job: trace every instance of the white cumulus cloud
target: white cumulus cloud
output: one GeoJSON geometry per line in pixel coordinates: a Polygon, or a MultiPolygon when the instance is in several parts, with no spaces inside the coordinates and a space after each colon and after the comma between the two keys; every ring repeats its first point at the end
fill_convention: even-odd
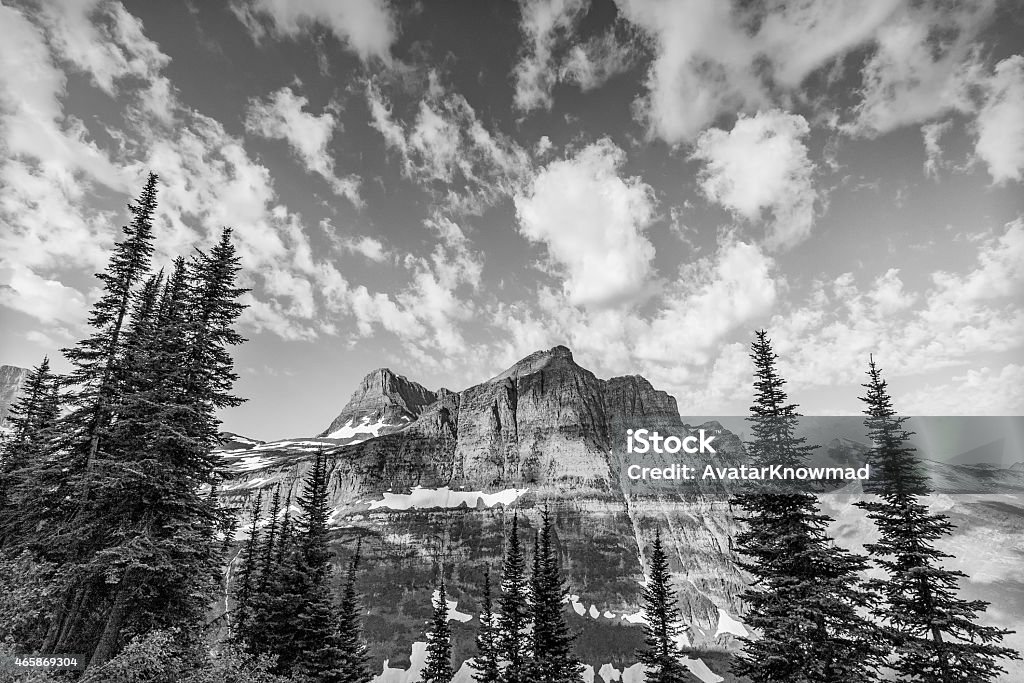
{"type": "Polygon", "coordinates": [[[773,110],[750,117],[741,116],[730,132],[715,128],[704,131],[696,141],[693,157],[705,163],[699,174],[699,188],[710,199],[749,221],[758,221],[766,212],[772,217],[768,224],[767,245],[774,248],[791,246],[810,235],[814,219],[814,204],[817,196],[812,177],[814,166],[808,157],[803,139],[809,132],[809,125],[802,116],[773,110]]]}
{"type": "Polygon", "coordinates": [[[994,74],[989,81],[989,94],[976,119],[977,137],[975,153],[985,163],[994,182],[998,184],[1010,181],[1021,181],[1024,176],[1024,56],[1015,55],[1002,61],[996,65],[994,74]]]}
{"type": "Polygon", "coordinates": [[[650,278],[655,249],[643,233],[654,217],[655,203],[652,189],[638,177],[620,177],[620,170],[625,160],[625,153],[607,138],[587,146],[572,158],[551,162],[535,176],[529,188],[514,199],[521,234],[529,240],[545,245],[549,259],[564,278],[563,289],[570,302],[581,305],[603,305],[619,301],[639,293],[650,278]]]}

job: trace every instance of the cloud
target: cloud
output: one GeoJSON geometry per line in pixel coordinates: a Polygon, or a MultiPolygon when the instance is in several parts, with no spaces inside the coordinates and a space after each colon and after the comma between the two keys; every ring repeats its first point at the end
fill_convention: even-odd
{"type": "Polygon", "coordinates": [[[655,202],[652,189],[638,177],[621,178],[619,172],[626,158],[623,151],[606,138],[585,148],[571,159],[553,161],[538,173],[527,190],[514,198],[520,233],[531,241],[545,245],[549,258],[559,272],[564,274],[564,292],[572,304],[601,306],[621,301],[640,292],[650,277],[655,250],[643,232],[654,218],[655,202]]]}
{"type": "MultiPolygon", "coordinates": [[[[701,396],[717,405],[747,385],[731,382],[738,372],[749,372],[742,352],[741,363],[721,355],[736,345],[725,342],[729,335],[770,313],[779,295],[774,260],[752,244],[729,239],[715,253],[683,267],[653,306],[642,308],[631,306],[599,308],[574,305],[563,292],[540,286],[535,304],[500,304],[492,310],[493,325],[502,331],[502,340],[492,355],[496,362],[507,364],[530,352],[556,343],[569,344],[578,362],[603,376],[641,373],[659,387],[674,391],[681,400],[701,396]],[[709,376],[699,368],[713,360],[710,372],[714,377],[714,385],[701,382],[709,376]]],[[[708,414],[711,402],[694,409],[695,414],[708,414]]]]}
{"type": "Polygon", "coordinates": [[[841,127],[850,135],[878,136],[905,125],[926,121],[949,111],[970,111],[973,107],[969,89],[984,80],[982,66],[974,41],[978,34],[992,18],[996,4],[985,0],[951,4],[927,2],[906,5],[878,30],[874,41],[876,49],[861,69],[861,100],[854,109],[854,118],[841,127]]]}
{"type": "Polygon", "coordinates": [[[372,82],[367,89],[367,99],[371,115],[371,125],[383,136],[386,146],[401,155],[403,175],[428,188],[440,204],[457,213],[479,213],[515,191],[530,168],[529,154],[508,137],[498,132],[490,132],[478,118],[475,111],[461,94],[448,92],[443,86],[436,72],[430,72],[428,89],[416,107],[412,123],[405,124],[395,118],[391,104],[372,82]]]}
{"type": "Polygon", "coordinates": [[[558,69],[555,51],[559,39],[572,34],[574,25],[585,13],[589,6],[589,0],[524,0],[520,3],[521,13],[520,28],[525,41],[523,53],[514,70],[515,89],[514,98],[515,106],[523,112],[539,108],[550,109],[552,102],[551,90],[558,77],[558,69]]]}
{"type": "Polygon", "coordinates": [[[947,382],[929,385],[908,393],[898,398],[898,408],[901,413],[921,415],[1021,415],[1024,411],[1024,366],[1011,363],[999,368],[981,367],[953,377],[947,382]]]}
{"type": "Polygon", "coordinates": [[[352,252],[357,253],[375,262],[382,263],[389,259],[389,254],[383,243],[376,239],[368,236],[363,236],[357,239],[350,238],[342,240],[342,247],[352,252]]]}
{"type": "Polygon", "coordinates": [[[15,265],[9,269],[0,269],[0,304],[28,315],[45,324],[62,323],[77,326],[84,322],[87,309],[84,295],[76,289],[66,286],[58,281],[38,276],[31,269],[15,265]]]}
{"type": "Polygon", "coordinates": [[[470,352],[461,329],[475,314],[474,298],[478,298],[483,264],[481,255],[474,251],[461,227],[447,217],[435,215],[425,221],[425,227],[439,239],[429,256],[406,255],[402,263],[412,276],[409,283],[396,294],[372,293],[361,284],[348,294],[348,306],[355,318],[358,334],[364,337],[372,336],[378,327],[397,336],[404,344],[404,350],[417,360],[434,367],[451,367],[457,358],[470,352]]]}
{"type": "Polygon", "coordinates": [[[795,300],[774,316],[768,324],[778,352],[787,359],[792,369],[791,381],[810,387],[859,382],[867,354],[874,353],[889,373],[898,376],[928,373],[973,361],[981,355],[1006,352],[1021,348],[1024,337],[1024,312],[1020,307],[1024,281],[1024,220],[1019,219],[1004,226],[1001,234],[979,241],[973,266],[963,273],[936,272],[916,290],[909,290],[897,272],[890,269],[863,286],[849,273],[818,283],[804,301],[795,300]]]}
{"type": "Polygon", "coordinates": [[[771,213],[772,221],[768,224],[767,245],[772,248],[790,247],[808,236],[813,226],[815,202],[818,196],[811,180],[815,165],[809,160],[803,139],[809,132],[809,126],[802,116],[774,110],[758,113],[752,117],[740,116],[730,132],[715,128],[705,131],[698,137],[692,157],[705,163],[698,176],[699,187],[705,196],[750,222],[759,221],[764,212],[771,213]]]}
{"type": "Polygon", "coordinates": [[[923,167],[925,176],[938,181],[939,175],[939,169],[945,166],[941,144],[941,138],[951,129],[952,121],[948,120],[923,125],[921,128],[926,155],[926,160],[923,167]]]}
{"type": "Polygon", "coordinates": [[[824,3],[807,0],[792,2],[747,3],[740,6],[716,0],[618,0],[621,15],[653,38],[654,57],[646,77],[647,94],[638,101],[638,115],[648,124],[650,134],[673,144],[689,142],[722,114],[768,107],[780,94],[797,89],[811,73],[871,39],[900,3],[896,0],[824,3]]]}
{"type": "Polygon", "coordinates": [[[397,28],[390,4],[385,0],[346,0],[339,2],[332,0],[252,0],[248,2],[242,0],[233,6],[235,13],[246,25],[256,38],[261,38],[267,30],[260,18],[269,19],[270,29],[273,34],[295,38],[314,25],[321,25],[331,30],[336,37],[365,62],[370,62],[374,57],[386,63],[391,63],[391,48],[397,37],[397,28]]]}
{"type": "Polygon", "coordinates": [[[141,21],[127,11],[121,3],[86,0],[79,2],[41,3],[36,18],[47,31],[50,45],[62,58],[90,76],[94,85],[110,96],[127,96],[164,124],[171,124],[177,103],[175,92],[169,81],[161,72],[171,60],[157,44],[145,35],[141,21]]]}
{"type": "Polygon", "coordinates": [[[596,89],[613,77],[630,69],[638,59],[637,51],[631,43],[620,41],[613,28],[584,42],[572,46],[563,62],[559,76],[562,81],[575,84],[584,92],[596,89]]]}
{"type": "Polygon", "coordinates": [[[335,162],[328,150],[328,145],[340,125],[335,115],[329,109],[318,115],[303,110],[308,106],[308,98],[296,94],[291,88],[285,87],[273,93],[267,100],[250,99],[245,121],[247,132],[268,138],[285,140],[296,155],[304,164],[307,171],[317,174],[326,180],[336,194],[343,196],[357,206],[363,205],[359,193],[359,179],[354,176],[339,178],[335,173],[335,162]]]}
{"type": "Polygon", "coordinates": [[[660,310],[637,340],[636,353],[638,358],[663,364],[682,362],[703,363],[714,355],[709,352],[729,333],[771,310],[777,297],[773,260],[754,245],[739,241],[726,240],[713,257],[702,259],[680,273],[677,287],[666,294],[660,310]]]}
{"type": "Polygon", "coordinates": [[[1005,231],[1002,235],[981,241],[977,256],[977,267],[962,276],[941,271],[932,275],[933,281],[944,294],[952,298],[951,303],[967,305],[977,301],[1007,297],[1015,298],[1019,302],[1024,301],[1024,216],[1004,226],[1005,231]]]}
{"type": "Polygon", "coordinates": [[[80,120],[65,116],[61,100],[66,92],[66,76],[55,64],[43,31],[32,23],[21,11],[0,5],[0,97],[0,141],[5,159],[15,159],[22,163],[41,164],[61,168],[66,171],[65,177],[80,173],[113,189],[126,189],[125,179],[107,155],[88,137],[88,132],[80,120]]]}
{"type": "Polygon", "coordinates": [[[977,134],[975,153],[985,163],[994,183],[998,184],[1012,181],[1021,182],[1024,171],[1024,56],[1014,55],[997,63],[993,76],[988,83],[988,94],[984,104],[978,113],[975,122],[977,134]]]}

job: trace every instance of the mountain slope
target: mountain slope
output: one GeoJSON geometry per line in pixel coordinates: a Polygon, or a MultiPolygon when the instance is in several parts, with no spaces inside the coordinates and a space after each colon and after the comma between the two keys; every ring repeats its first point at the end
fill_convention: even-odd
{"type": "Polygon", "coordinates": [[[16,398],[29,371],[24,368],[8,365],[0,365],[0,427],[5,427],[7,415],[10,406],[16,398]]]}

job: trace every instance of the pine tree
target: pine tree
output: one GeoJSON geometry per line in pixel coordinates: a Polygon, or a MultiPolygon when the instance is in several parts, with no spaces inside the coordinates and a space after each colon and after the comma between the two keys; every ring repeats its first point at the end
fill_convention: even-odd
{"type": "Polygon", "coordinates": [[[526,630],[530,624],[529,605],[529,589],[525,572],[525,560],[521,547],[518,529],[518,514],[513,517],[511,533],[508,539],[504,560],[502,582],[502,593],[498,599],[500,614],[498,618],[499,638],[499,650],[501,658],[506,664],[501,676],[502,683],[532,683],[527,674],[526,667],[529,661],[531,640],[526,630]]]}
{"type": "Polygon", "coordinates": [[[269,509],[270,517],[265,540],[260,551],[261,562],[259,590],[266,590],[268,583],[273,575],[276,565],[274,561],[276,557],[277,544],[278,515],[280,508],[280,483],[275,487],[271,497],[269,509]]]}
{"type": "Polygon", "coordinates": [[[442,569],[442,574],[439,578],[436,598],[433,602],[433,612],[431,628],[427,635],[426,660],[424,667],[420,675],[420,683],[450,683],[454,675],[451,660],[452,656],[451,633],[448,621],[447,594],[442,569]]]}
{"type": "Polygon", "coordinates": [[[474,670],[473,679],[479,683],[497,683],[500,679],[500,649],[498,623],[493,611],[490,576],[490,567],[485,567],[483,590],[482,607],[479,617],[480,625],[475,640],[477,652],[471,665],[474,670]]]}
{"type": "Polygon", "coordinates": [[[359,604],[356,588],[357,573],[361,557],[362,544],[360,539],[357,543],[355,552],[349,563],[343,585],[341,598],[338,610],[338,619],[336,636],[337,646],[341,653],[339,668],[343,674],[338,683],[369,683],[374,678],[369,669],[368,650],[362,636],[359,604]]]}
{"type": "Polygon", "coordinates": [[[136,288],[148,274],[153,250],[153,218],[157,204],[157,174],[150,173],[138,200],[128,206],[133,219],[123,229],[125,238],[116,244],[106,271],[97,275],[103,284],[103,294],[90,310],[89,323],[95,331],[76,346],[62,350],[65,356],[75,367],[70,379],[79,389],[73,396],[74,411],[68,420],[77,432],[76,450],[85,472],[80,493],[81,500],[88,500],[96,460],[100,455],[101,436],[112,417],[109,405],[116,389],[114,381],[123,343],[122,335],[131,307],[136,288]]]}
{"type": "Polygon", "coordinates": [[[297,676],[299,680],[320,683],[339,683],[345,674],[342,663],[343,656],[338,639],[338,623],[330,589],[330,556],[327,541],[329,509],[327,497],[329,475],[326,452],[321,448],[317,453],[298,502],[302,512],[295,561],[299,607],[293,629],[292,653],[278,653],[281,657],[295,656],[297,663],[297,676]]]}
{"type": "Polygon", "coordinates": [[[644,647],[637,651],[638,660],[644,665],[646,678],[649,683],[685,683],[688,677],[680,661],[683,654],[676,641],[682,630],[680,626],[676,597],[672,589],[668,562],[658,529],[652,548],[649,574],[642,593],[644,601],[644,647]]]}
{"type": "Polygon", "coordinates": [[[563,598],[566,593],[553,540],[553,522],[546,506],[542,511],[542,525],[535,554],[534,571],[531,578],[532,644],[533,659],[528,668],[532,680],[538,683],[567,683],[581,680],[583,666],[573,652],[573,647],[576,637],[569,629],[565,616],[563,598]]]}
{"type": "Polygon", "coordinates": [[[74,347],[62,350],[74,368],[68,379],[70,412],[61,419],[53,455],[33,466],[27,474],[38,484],[31,495],[38,498],[30,520],[36,539],[61,537],[65,542],[41,550],[41,555],[63,567],[60,585],[54,586],[55,610],[50,616],[50,628],[40,648],[44,651],[74,651],[94,653],[91,659],[99,662],[107,653],[94,657],[98,640],[109,651],[119,629],[111,625],[128,612],[127,599],[120,590],[117,597],[111,594],[112,578],[106,571],[112,562],[123,563],[126,558],[104,554],[106,548],[118,544],[109,511],[92,495],[96,490],[116,489],[115,478],[126,471],[110,463],[115,445],[107,442],[108,432],[115,420],[114,404],[120,393],[127,332],[138,289],[148,275],[153,247],[152,219],[156,208],[156,174],[150,174],[137,201],[128,207],[133,219],[123,228],[124,238],[116,244],[105,271],[97,275],[104,289],[87,318],[94,331],[74,347]]]}
{"type": "MultiPolygon", "coordinates": [[[[36,483],[27,475],[33,463],[47,456],[51,449],[50,440],[61,411],[60,378],[51,373],[49,359],[45,356],[40,364],[30,370],[25,380],[21,394],[10,406],[8,421],[11,434],[0,447],[0,548],[7,547],[23,536],[25,531],[30,528],[26,513],[27,504],[20,504],[22,500],[30,501],[37,508],[40,501],[28,492],[34,490],[36,483]]],[[[38,514],[38,508],[32,515],[38,514]]]]}
{"type": "MultiPolygon", "coordinates": [[[[825,533],[831,519],[820,512],[814,494],[786,489],[773,482],[759,482],[759,486],[736,495],[734,501],[744,512],[741,531],[737,535],[737,549],[744,559],[739,564],[753,576],[753,584],[741,595],[748,608],[745,621],[762,635],[759,639],[743,638],[745,648],[734,663],[733,672],[757,683],[785,680],[794,683],[873,681],[884,649],[876,628],[859,615],[874,599],[858,578],[866,568],[866,559],[835,546],[825,533]]],[[[753,466],[800,467],[814,448],[795,435],[799,417],[796,404],[789,404],[767,333],[758,331],[750,353],[755,366],[755,400],[749,419],[753,439],[747,446],[753,466]]]]}
{"type": "Polygon", "coordinates": [[[250,508],[251,522],[248,537],[240,555],[239,562],[240,566],[239,577],[235,589],[236,614],[232,627],[232,637],[243,642],[249,639],[248,623],[253,595],[258,579],[257,553],[259,546],[259,523],[262,511],[262,491],[256,497],[250,508]]]}
{"type": "Polygon", "coordinates": [[[870,358],[865,397],[865,423],[873,447],[869,457],[874,472],[872,492],[878,496],[858,503],[874,521],[880,533],[879,542],[865,545],[874,561],[887,572],[885,578],[871,582],[884,598],[877,614],[892,632],[894,648],[892,666],[900,680],[921,683],[959,683],[991,681],[1005,671],[997,661],[1002,658],[1019,659],[1021,655],[998,644],[1009,631],[977,623],[977,614],[984,611],[988,603],[957,598],[959,580],[967,577],[961,572],[942,568],[942,560],[951,556],[936,549],[934,542],[952,533],[954,527],[945,515],[931,513],[923,499],[932,491],[908,441],[912,434],[903,427],[908,417],[897,415],[880,368],[870,358]]]}

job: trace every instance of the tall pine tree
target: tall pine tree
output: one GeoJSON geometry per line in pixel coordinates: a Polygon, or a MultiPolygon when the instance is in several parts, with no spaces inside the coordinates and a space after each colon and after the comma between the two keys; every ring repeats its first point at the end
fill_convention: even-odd
{"type": "Polygon", "coordinates": [[[556,548],[553,537],[553,524],[549,510],[546,506],[542,511],[542,524],[535,556],[534,572],[531,578],[532,644],[533,658],[528,667],[532,680],[538,683],[567,683],[581,680],[583,666],[572,650],[577,636],[570,632],[565,616],[564,596],[567,592],[561,575],[556,548]]]}
{"type": "Polygon", "coordinates": [[[644,647],[637,651],[638,660],[644,665],[646,680],[650,683],[685,683],[688,677],[680,661],[683,654],[676,641],[682,632],[680,624],[676,597],[672,588],[668,562],[658,529],[652,548],[649,573],[642,594],[644,602],[644,647]]]}
{"type": "Polygon", "coordinates": [[[450,683],[454,675],[451,660],[452,656],[451,631],[448,622],[447,594],[442,569],[436,591],[437,596],[433,601],[433,607],[431,627],[427,635],[426,660],[424,667],[420,674],[420,683],[450,683]]]}
{"type": "MultiPolygon", "coordinates": [[[[742,597],[747,606],[746,622],[760,633],[760,639],[744,638],[745,648],[734,664],[733,671],[756,683],[782,681],[794,683],[849,683],[874,680],[883,650],[877,629],[859,614],[873,602],[858,576],[866,567],[866,559],[835,546],[825,533],[831,519],[819,511],[816,496],[774,482],[762,482],[736,496],[734,502],[743,510],[742,529],[737,535],[737,549],[743,558],[740,563],[754,578],[742,597]]],[[[814,447],[796,435],[799,415],[794,404],[788,403],[783,380],[777,369],[777,358],[765,331],[758,331],[750,350],[755,367],[754,401],[749,418],[753,440],[747,444],[752,466],[801,467],[814,447]]]]}
{"type": "Polygon", "coordinates": [[[356,590],[356,583],[362,548],[361,538],[357,543],[355,552],[349,563],[343,585],[341,598],[338,610],[338,619],[336,639],[341,655],[339,667],[343,674],[340,683],[368,683],[374,678],[369,669],[368,650],[362,636],[359,602],[356,590]]]}
{"type": "MultiPolygon", "coordinates": [[[[296,676],[298,680],[319,683],[340,683],[346,674],[343,664],[344,654],[339,643],[337,615],[330,590],[331,571],[327,524],[329,515],[328,494],[329,471],[326,452],[321,448],[317,453],[298,502],[302,515],[298,531],[298,547],[295,553],[295,574],[298,584],[294,592],[299,602],[299,608],[293,628],[294,634],[292,647],[297,655],[296,676]]],[[[284,657],[292,653],[279,653],[284,657]]]]}
{"type": "MultiPolygon", "coordinates": [[[[40,364],[30,370],[24,382],[22,391],[10,407],[8,419],[10,434],[0,445],[0,548],[7,547],[23,537],[31,522],[26,513],[30,504],[37,507],[40,501],[30,493],[39,484],[28,475],[32,465],[47,457],[52,448],[50,442],[61,410],[60,379],[52,373],[48,357],[44,357],[40,364]]],[[[30,516],[34,517],[39,513],[37,508],[30,516]]]]}
{"type": "Polygon", "coordinates": [[[89,323],[94,332],[75,346],[62,351],[74,367],[70,380],[78,389],[72,396],[75,409],[68,423],[74,427],[77,441],[75,449],[85,473],[81,486],[80,495],[82,500],[88,499],[97,458],[101,457],[100,445],[103,432],[112,418],[110,403],[116,391],[114,380],[123,345],[122,337],[137,287],[148,274],[153,250],[153,219],[157,204],[157,174],[150,173],[137,201],[127,206],[133,218],[123,229],[124,239],[116,244],[106,270],[96,276],[103,284],[103,294],[90,310],[89,323]]]}
{"type": "Polygon", "coordinates": [[[481,611],[479,617],[479,628],[475,638],[476,654],[471,665],[474,670],[473,679],[479,683],[498,683],[500,676],[500,649],[498,623],[493,611],[492,592],[490,578],[490,570],[489,566],[485,568],[481,611]]]}
{"type": "Polygon", "coordinates": [[[1020,659],[1019,653],[998,644],[1009,631],[979,624],[976,616],[988,606],[986,602],[965,600],[957,596],[960,580],[967,577],[961,572],[943,568],[942,560],[951,556],[936,549],[934,543],[954,531],[947,516],[930,512],[924,499],[932,490],[908,440],[912,434],[903,427],[908,417],[897,415],[882,372],[871,357],[865,396],[865,424],[873,447],[869,455],[872,466],[875,498],[857,503],[875,523],[880,533],[879,542],[865,545],[874,561],[886,571],[886,577],[871,582],[884,599],[877,613],[893,634],[894,654],[891,665],[900,680],[917,683],[959,683],[992,681],[1006,670],[997,662],[1003,658],[1020,659]]]}
{"type": "Polygon", "coordinates": [[[500,656],[505,663],[501,678],[502,683],[531,683],[526,670],[531,655],[530,651],[531,639],[527,630],[530,623],[529,606],[530,602],[529,587],[526,575],[525,560],[520,541],[518,525],[518,514],[515,512],[505,552],[502,579],[502,593],[498,599],[500,614],[498,618],[500,656]]]}

